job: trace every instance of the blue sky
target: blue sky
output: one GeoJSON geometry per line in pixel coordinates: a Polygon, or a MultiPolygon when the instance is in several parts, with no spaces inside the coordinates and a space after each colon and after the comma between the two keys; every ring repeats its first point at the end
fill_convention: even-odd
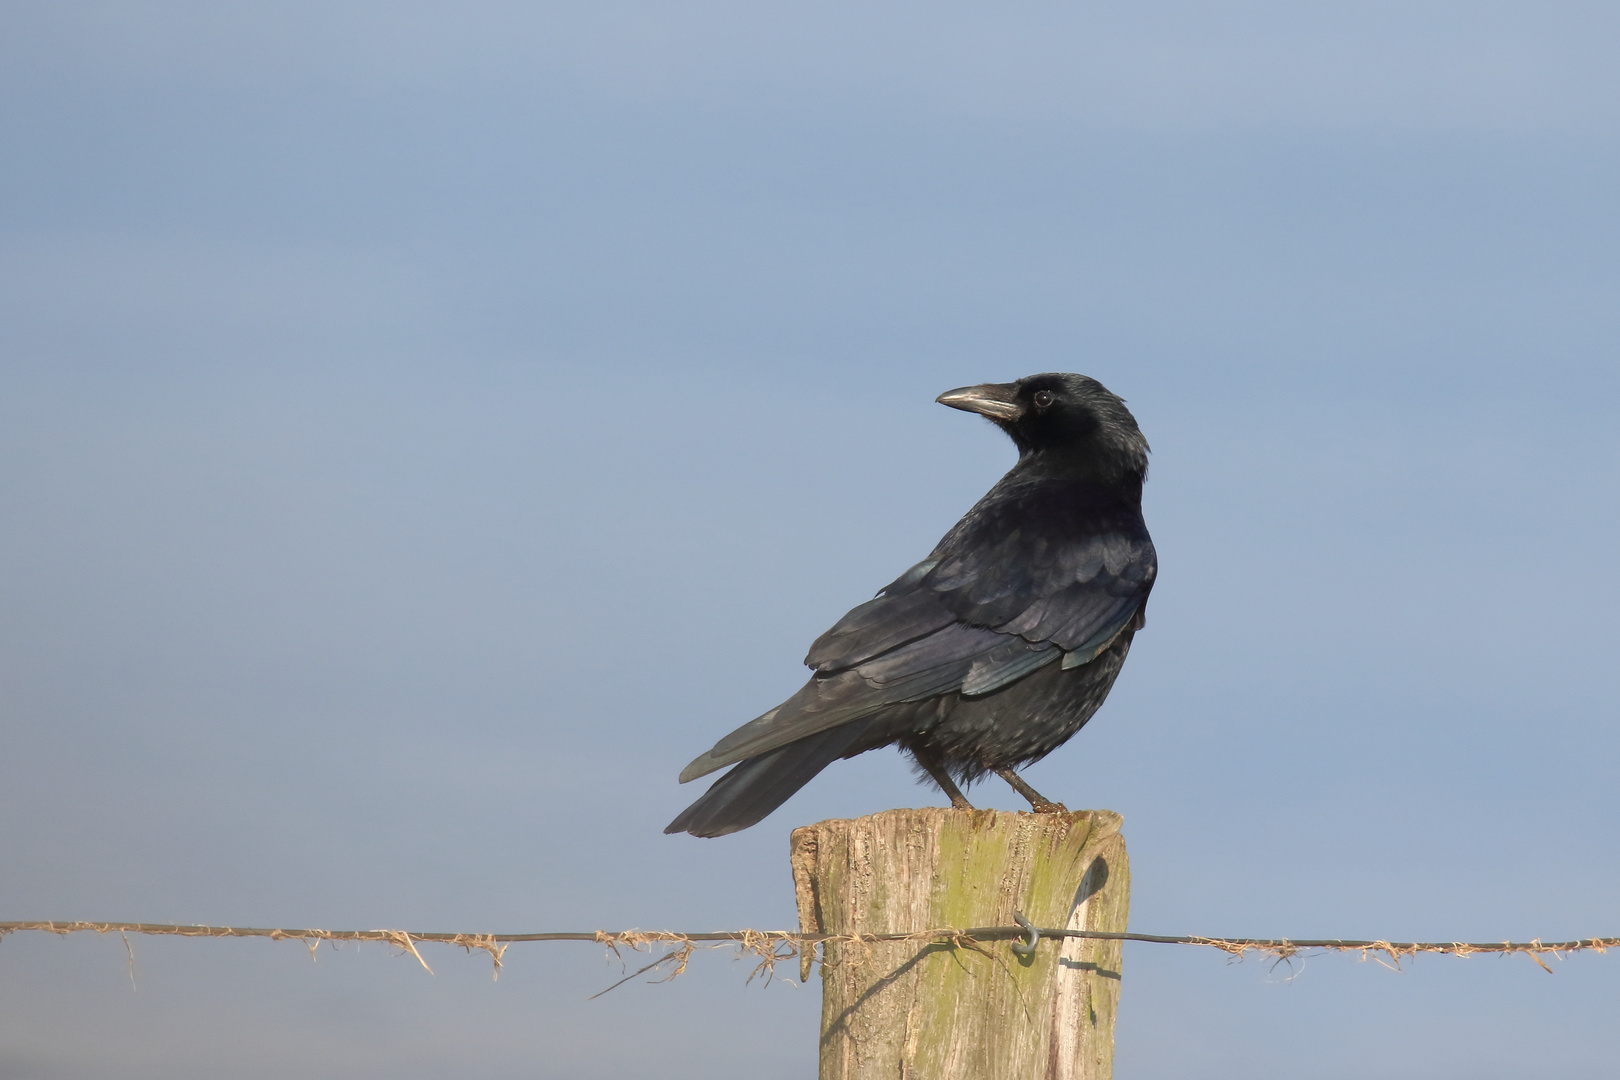
{"type": "MultiPolygon", "coordinates": [[[[475,930],[791,926],[786,832],[796,824],[933,801],[894,754],[838,764],[756,829],[714,842],[660,834],[693,793],[673,780],[690,756],[799,686],[807,642],[925,552],[1012,460],[989,426],[931,402],[944,388],[1056,369],[1090,373],[1127,398],[1156,450],[1146,507],[1163,564],[1150,622],[1104,712],[1030,778],[1054,798],[1123,812],[1134,867],[1133,928],[1162,933],[1488,939],[1619,934],[1615,756],[1620,338],[1620,14],[1602,3],[719,4],[86,4],[59,0],[0,9],[0,917],[475,930]]],[[[321,954],[260,942],[135,941],[137,991],[116,938],[0,942],[0,1074],[20,1078],[748,1076],[813,1070],[817,988],[745,985],[746,965],[704,956],[678,982],[584,1000],[620,973],[591,946],[514,946],[499,983],[477,957],[430,952],[436,976],[378,946],[321,954]]],[[[1121,1078],[1607,1078],[1620,960],[1422,959],[1401,972],[1328,955],[1289,972],[1186,948],[1128,948],[1117,1060],[1121,1078]]]]}

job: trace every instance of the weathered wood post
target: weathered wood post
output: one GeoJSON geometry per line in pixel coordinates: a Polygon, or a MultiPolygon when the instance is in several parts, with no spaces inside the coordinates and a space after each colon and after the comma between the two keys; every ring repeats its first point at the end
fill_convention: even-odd
{"type": "MultiPolygon", "coordinates": [[[[1120,941],[1044,938],[1031,956],[1019,956],[1006,941],[981,942],[976,948],[945,941],[829,942],[824,945],[820,1080],[1026,1080],[1109,1080],[1112,1070],[1113,1028],[1120,986],[1120,941]]],[[[1118,814],[1107,811],[1043,814],[927,808],[893,810],[858,819],[825,821],[792,832],[792,862],[802,933],[907,933],[934,929],[1013,925],[1016,911],[1038,927],[1123,931],[1127,921],[1129,874],[1118,814]]]]}

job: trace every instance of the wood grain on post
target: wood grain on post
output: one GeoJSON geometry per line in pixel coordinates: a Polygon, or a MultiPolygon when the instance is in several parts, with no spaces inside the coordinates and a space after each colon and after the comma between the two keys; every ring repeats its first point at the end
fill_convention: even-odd
{"type": "MultiPolygon", "coordinates": [[[[1120,987],[1120,941],[1043,938],[1032,956],[1019,956],[1005,940],[967,944],[948,941],[826,942],[822,954],[823,1001],[820,1080],[1024,1080],[1108,1080],[1112,1073],[1113,1029],[1120,987]]],[[[792,832],[792,863],[802,932],[837,934],[908,933],[948,927],[1007,926],[1019,911],[1036,926],[1123,932],[1127,921],[1129,874],[1118,814],[1107,811],[1042,814],[926,808],[894,810],[858,819],[825,821],[792,832]]]]}

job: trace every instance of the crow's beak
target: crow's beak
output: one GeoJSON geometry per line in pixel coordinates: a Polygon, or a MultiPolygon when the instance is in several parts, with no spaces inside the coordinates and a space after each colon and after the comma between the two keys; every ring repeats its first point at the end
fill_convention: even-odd
{"type": "Polygon", "coordinates": [[[1017,400],[1015,384],[982,384],[950,390],[936,398],[937,402],[959,410],[976,412],[998,422],[1015,421],[1024,414],[1024,406],[1017,400]]]}

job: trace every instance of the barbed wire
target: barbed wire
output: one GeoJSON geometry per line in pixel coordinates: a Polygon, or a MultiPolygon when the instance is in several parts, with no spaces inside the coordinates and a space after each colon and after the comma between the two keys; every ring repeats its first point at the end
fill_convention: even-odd
{"type": "Polygon", "coordinates": [[[1550,974],[1543,957],[1620,947],[1620,937],[1598,937],[1552,942],[1535,939],[1524,942],[1401,942],[1378,939],[1311,939],[1220,937],[1035,927],[1022,920],[1019,925],[931,929],[905,933],[834,934],[752,930],[701,932],[647,931],[643,930],[503,933],[428,932],[387,929],[361,930],[290,929],[180,924],[44,920],[0,922],[0,939],[17,932],[122,934],[128,934],[204,938],[263,938],[301,941],[314,953],[322,942],[384,942],[411,954],[430,974],[432,970],[416,947],[420,943],[440,943],[489,954],[497,977],[507,948],[512,944],[573,941],[598,943],[618,954],[620,947],[636,951],[658,945],[672,950],[623,981],[665,964],[671,965],[670,979],[682,973],[695,947],[733,945],[762,959],[755,973],[770,976],[774,963],[814,951],[816,945],[910,941],[976,948],[983,942],[1026,939],[1020,950],[1031,950],[1042,940],[1082,939],[1211,947],[1241,960],[1249,951],[1283,960],[1307,951],[1357,952],[1392,967],[1421,953],[1457,955],[1524,953],[1550,974]]]}

